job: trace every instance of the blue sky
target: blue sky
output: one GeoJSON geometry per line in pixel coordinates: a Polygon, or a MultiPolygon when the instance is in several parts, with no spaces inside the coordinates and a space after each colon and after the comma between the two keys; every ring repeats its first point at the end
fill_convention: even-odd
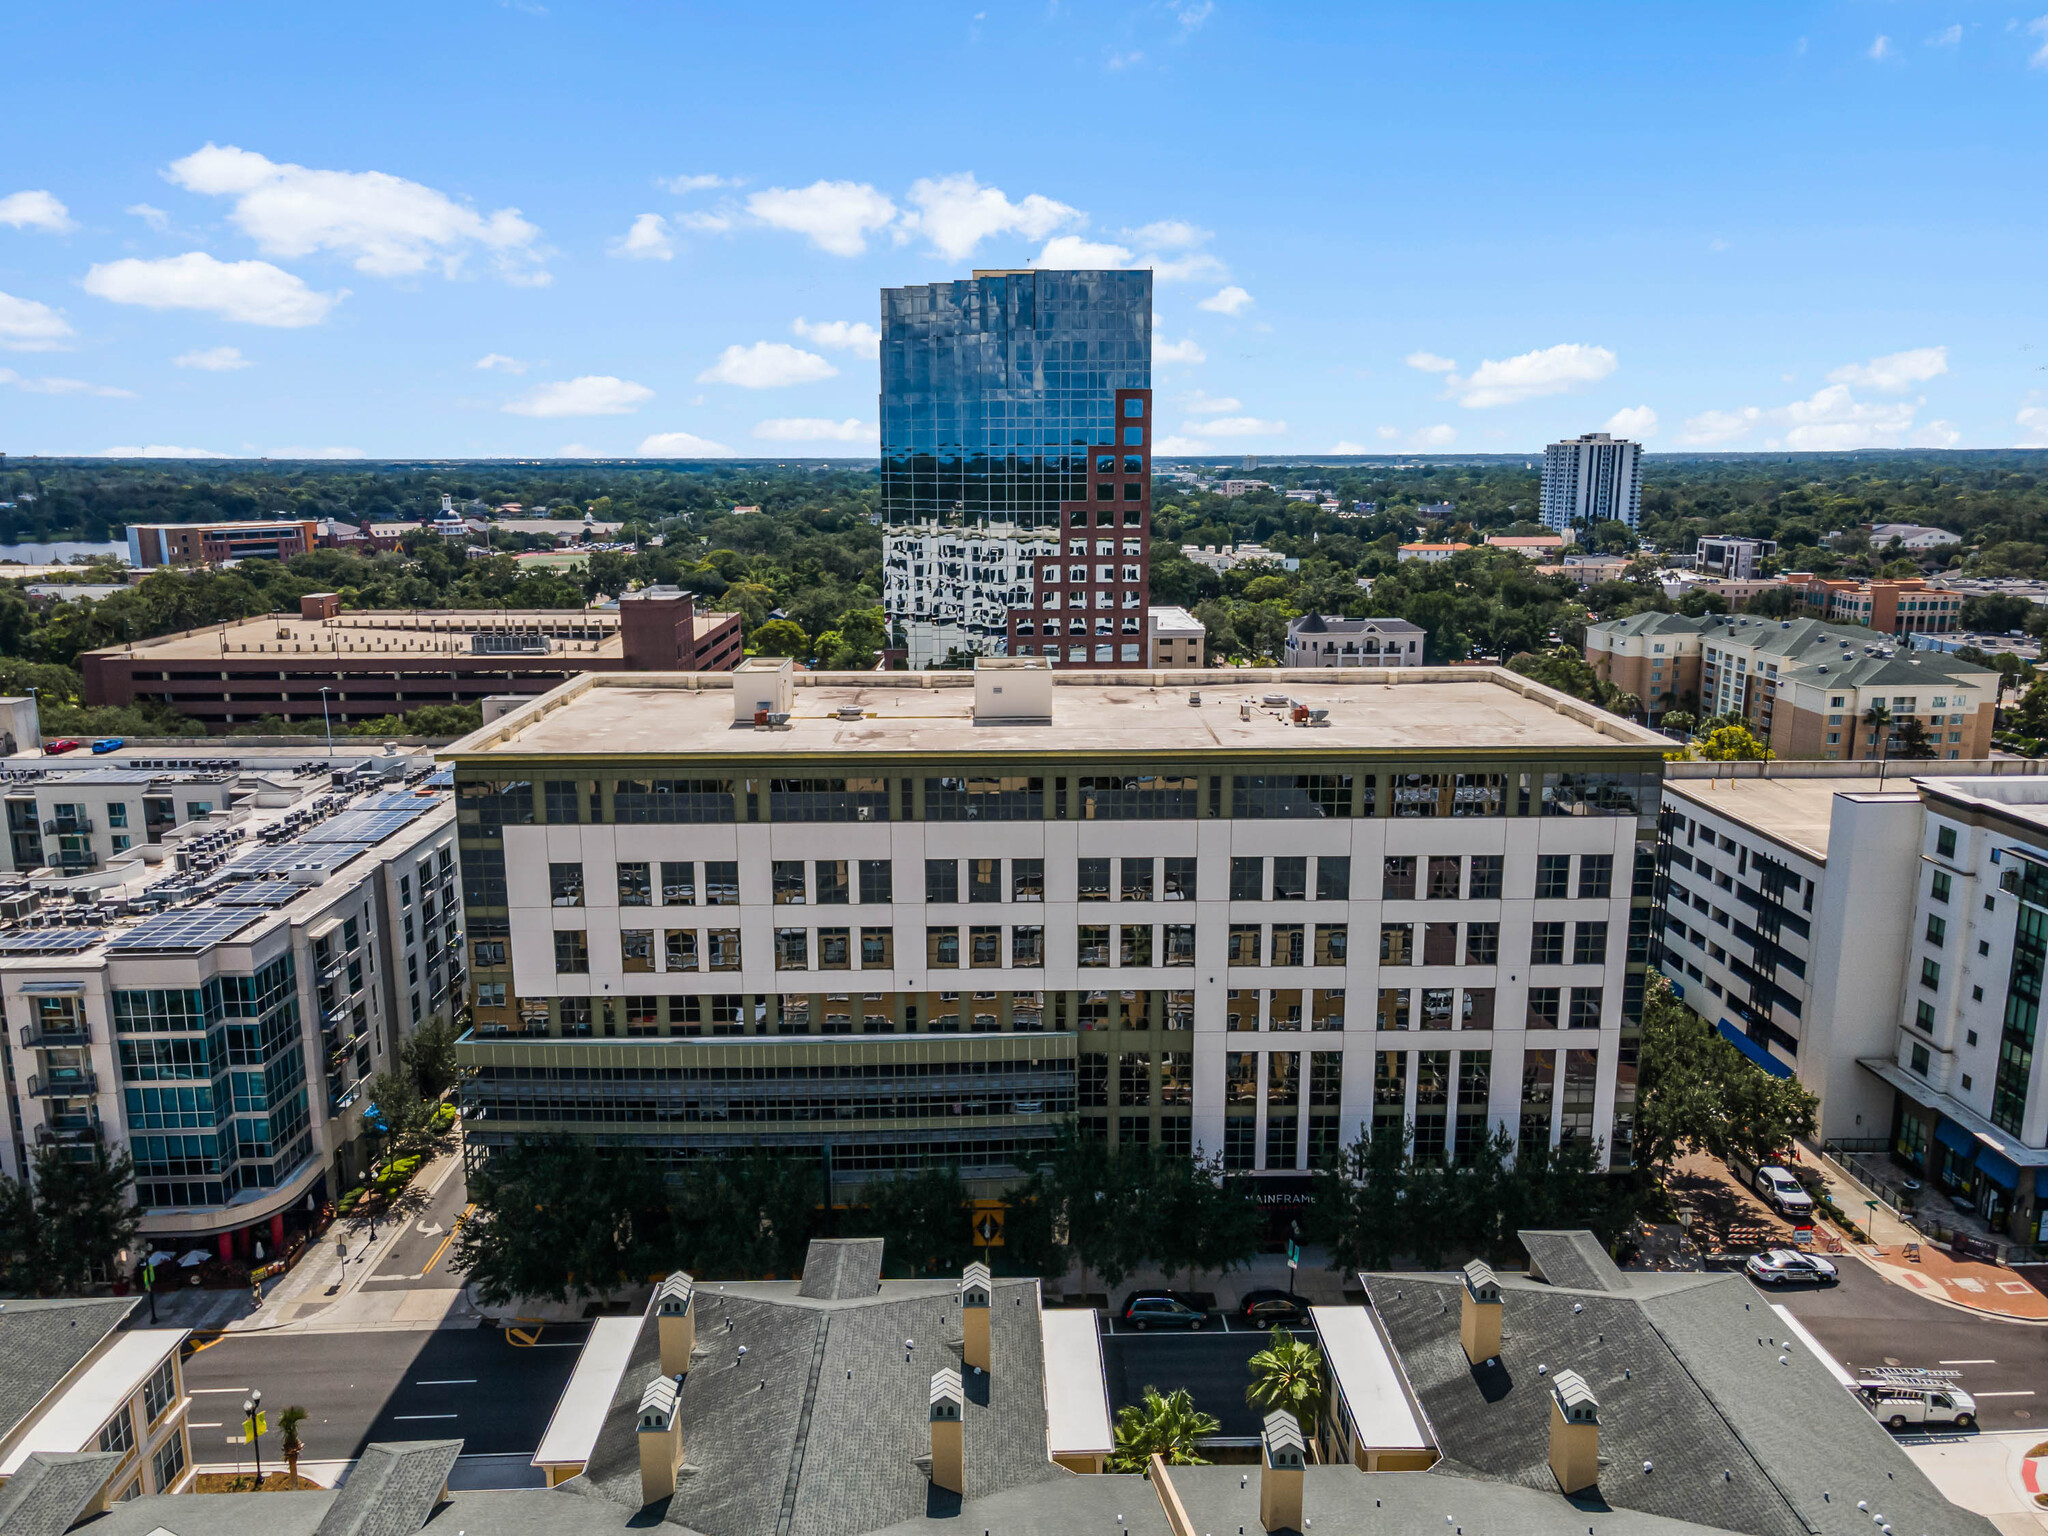
{"type": "Polygon", "coordinates": [[[1154,266],[1161,450],[1211,453],[1526,451],[1557,435],[1614,425],[1663,450],[2048,445],[2048,3],[1257,5],[1241,0],[963,0],[963,4],[595,5],[573,0],[440,0],[430,5],[77,4],[12,9],[8,106],[0,137],[0,447],[16,455],[195,450],[239,456],[816,455],[873,451],[877,288],[1029,263],[1154,266]]]}

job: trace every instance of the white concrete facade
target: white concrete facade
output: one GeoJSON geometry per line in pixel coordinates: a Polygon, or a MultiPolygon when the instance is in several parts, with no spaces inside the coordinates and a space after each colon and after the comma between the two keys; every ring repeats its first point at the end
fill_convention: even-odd
{"type": "Polygon", "coordinates": [[[1591,433],[1545,446],[1540,509],[1541,522],[1554,530],[1598,520],[1618,520],[1635,529],[1640,523],[1642,479],[1642,449],[1641,444],[1604,433],[1591,433]]]}

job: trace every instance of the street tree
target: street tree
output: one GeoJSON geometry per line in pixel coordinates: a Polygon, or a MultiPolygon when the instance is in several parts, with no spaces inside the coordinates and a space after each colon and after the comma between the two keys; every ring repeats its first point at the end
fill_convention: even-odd
{"type": "Polygon", "coordinates": [[[1255,1406],[1287,1412],[1294,1417],[1306,1441],[1315,1438],[1325,1394],[1324,1361],[1319,1351],[1278,1324],[1271,1329],[1269,1346],[1251,1356],[1247,1363],[1254,1379],[1246,1390],[1246,1401],[1255,1406]]]}

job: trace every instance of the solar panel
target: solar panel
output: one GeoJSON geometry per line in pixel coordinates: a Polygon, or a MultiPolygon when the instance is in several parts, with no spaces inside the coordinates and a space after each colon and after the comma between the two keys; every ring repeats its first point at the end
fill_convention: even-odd
{"type": "Polygon", "coordinates": [[[287,904],[303,892],[304,888],[287,881],[271,880],[252,880],[239,882],[214,898],[220,905],[238,907],[274,908],[287,904]]]}
{"type": "Polygon", "coordinates": [[[413,810],[351,810],[302,833],[300,841],[310,843],[355,842],[373,844],[399,832],[430,807],[424,801],[413,810]]]}
{"type": "Polygon", "coordinates": [[[415,814],[433,804],[431,800],[408,791],[372,795],[357,803],[354,809],[358,811],[382,811],[409,810],[415,814]]]}
{"type": "Polygon", "coordinates": [[[90,947],[104,937],[104,930],[96,928],[77,930],[53,929],[33,929],[0,933],[0,954],[58,954],[78,952],[90,947]]]}
{"type": "Polygon", "coordinates": [[[238,879],[285,873],[297,867],[310,867],[328,873],[364,853],[370,845],[363,842],[317,843],[289,842],[268,847],[257,848],[236,858],[224,871],[229,877],[238,879]]]}
{"type": "Polygon", "coordinates": [[[108,951],[201,951],[229,938],[256,921],[261,914],[255,909],[209,905],[172,910],[157,915],[110,941],[108,951]]]}

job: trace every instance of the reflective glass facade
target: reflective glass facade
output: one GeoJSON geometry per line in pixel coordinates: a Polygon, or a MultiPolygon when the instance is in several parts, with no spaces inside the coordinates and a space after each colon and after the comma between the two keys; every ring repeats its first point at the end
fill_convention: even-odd
{"type": "Polygon", "coordinates": [[[1152,280],[1150,271],[1051,271],[983,275],[971,279],[881,291],[880,408],[884,519],[892,527],[957,513],[1038,528],[1058,526],[1060,505],[1090,498],[1090,448],[1121,449],[1117,392],[1150,391],[1152,280]]]}

